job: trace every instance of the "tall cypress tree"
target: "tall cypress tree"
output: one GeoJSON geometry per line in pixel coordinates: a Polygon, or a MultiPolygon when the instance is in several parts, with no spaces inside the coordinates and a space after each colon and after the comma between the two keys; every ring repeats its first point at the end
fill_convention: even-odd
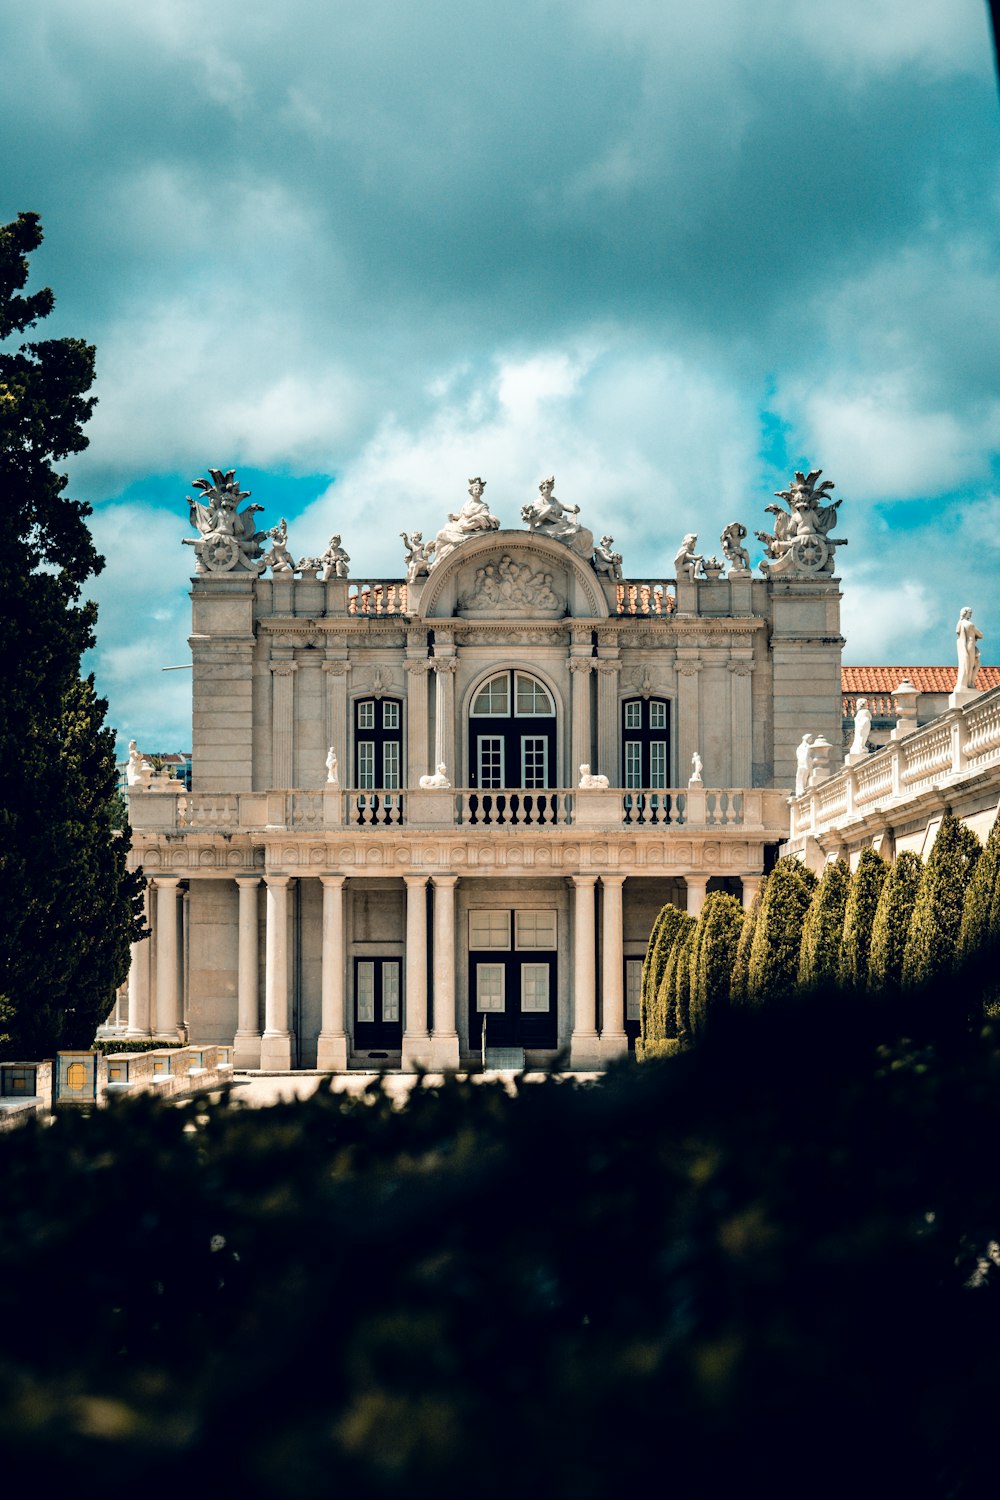
{"type": "Polygon", "coordinates": [[[861,853],[857,867],[851,879],[846,908],[839,971],[841,982],[856,993],[863,993],[867,987],[872,931],[880,895],[888,873],[886,864],[872,848],[866,848],[861,853]]]}
{"type": "Polygon", "coordinates": [[[696,920],[686,914],[678,912],[679,920],[663,972],[657,998],[657,1013],[663,1017],[666,1039],[674,1039],[678,1036],[676,1004],[677,998],[677,971],[681,962],[687,960],[687,940],[696,920]]]}
{"type": "Polygon", "coordinates": [[[995,955],[1000,948],[1000,814],[995,821],[971,879],[965,898],[959,940],[959,956],[964,959],[971,959],[979,955],[995,955]]]}
{"type": "Polygon", "coordinates": [[[904,989],[920,988],[953,973],[966,893],[982,848],[977,836],[953,814],[945,814],[928,859],[911,919],[904,953],[902,979],[904,989]]]}
{"type": "Polygon", "coordinates": [[[838,977],[844,929],[845,914],[850,884],[850,872],[846,861],[838,858],[827,863],[818,886],[813,895],[804,925],[800,950],[798,980],[800,987],[813,991],[836,984],[838,977]]]}
{"type": "Polygon", "coordinates": [[[668,1035],[666,1013],[659,1001],[660,987],[664,970],[678,930],[686,916],[675,906],[669,903],[662,908],[654,924],[643,967],[641,986],[641,1027],[636,1049],[637,1058],[641,1061],[649,1044],[664,1040],[668,1035]]]}
{"type": "Polygon", "coordinates": [[[49,289],[22,296],[29,274],[28,256],[42,241],[37,215],[23,214],[0,230],[0,346],[14,338],[15,347],[0,347],[0,495],[9,543],[0,549],[0,595],[5,603],[5,642],[0,658],[0,1014],[6,1055],[39,1056],[72,1039],[88,1041],[126,971],[129,942],[139,935],[140,878],[126,874],[127,838],[113,828],[109,809],[115,794],[113,735],[102,727],[106,707],[80,675],[81,654],[93,644],[97,607],[81,598],[83,586],[103,566],[86,523],[91,508],[64,495],[67,481],[52,465],[88,446],[82,428],[93,407],[94,349],[71,337],[18,344],[16,338],[51,312],[54,299],[49,289]]]}
{"type": "Polygon", "coordinates": [[[713,1017],[729,1007],[731,984],[745,915],[738,899],[724,892],[714,892],[707,897],[701,914],[696,966],[693,970],[690,1012],[691,1028],[695,1036],[702,1036],[710,1029],[713,1017]]]}
{"type": "Polygon", "coordinates": [[[778,860],[767,881],[754,934],[750,956],[747,995],[748,1003],[755,1008],[786,1000],[796,991],[803,926],[817,882],[814,874],[795,857],[785,856],[778,860]]]}
{"type": "Polygon", "coordinates": [[[897,995],[902,985],[903,964],[909,927],[924,873],[922,861],[916,853],[904,850],[896,858],[883,884],[873,924],[869,960],[868,986],[871,993],[887,998],[897,995]]]}
{"type": "Polygon", "coordinates": [[[745,912],[737,945],[730,988],[730,1004],[735,1009],[749,1006],[749,968],[753,942],[767,880],[766,876],[755,893],[749,907],[745,912]]]}

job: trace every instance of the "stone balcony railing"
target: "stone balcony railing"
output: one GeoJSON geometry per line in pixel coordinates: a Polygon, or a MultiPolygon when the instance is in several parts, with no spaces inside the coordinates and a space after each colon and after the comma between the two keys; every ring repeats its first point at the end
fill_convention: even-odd
{"type": "Polygon", "coordinates": [[[973,775],[1000,766],[1000,687],[976,697],[964,707],[951,709],[929,724],[907,734],[855,764],[847,766],[816,787],[791,801],[791,838],[818,835],[853,821],[861,822],[872,813],[917,801],[924,794],[937,789],[945,791],[973,775]]]}
{"type": "MultiPolygon", "coordinates": [[[[420,578],[409,584],[401,578],[357,578],[320,580],[314,570],[307,570],[298,579],[283,575],[271,580],[287,608],[291,609],[293,588],[300,608],[308,598],[311,607],[329,617],[383,618],[406,617],[419,612],[422,593],[428,579],[420,578]]],[[[600,581],[611,617],[634,618],[664,618],[675,614],[678,608],[676,579],[671,578],[615,579],[600,574],[600,581]]]]}
{"type": "Polygon", "coordinates": [[[208,833],[320,832],[331,829],[397,830],[466,829],[470,831],[626,827],[636,829],[782,831],[787,827],[787,791],[760,788],[714,789],[695,787],[673,789],[571,788],[479,790],[470,788],[361,790],[326,787],[320,789],[234,793],[132,792],[129,808],[133,832],[145,836],[208,833]]]}

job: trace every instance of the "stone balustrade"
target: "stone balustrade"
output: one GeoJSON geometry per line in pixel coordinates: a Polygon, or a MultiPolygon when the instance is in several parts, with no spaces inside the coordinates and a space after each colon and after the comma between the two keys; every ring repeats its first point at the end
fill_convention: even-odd
{"type": "Polygon", "coordinates": [[[964,707],[951,709],[927,725],[900,738],[852,766],[846,766],[830,778],[791,801],[791,839],[808,836],[817,837],[916,802],[928,794],[943,794],[967,780],[970,772],[987,772],[1000,768],[1000,687],[982,694],[964,707]]]}
{"type": "Polygon", "coordinates": [[[377,617],[406,615],[408,611],[408,588],[404,581],[397,579],[375,579],[365,582],[355,582],[352,578],[349,582],[347,593],[347,611],[349,615],[361,617],[368,616],[377,617]]]}
{"type": "MultiPolygon", "coordinates": [[[[329,788],[244,793],[171,795],[132,793],[129,811],[134,832],[146,836],[191,831],[214,833],[293,831],[307,833],[337,828],[394,829],[516,827],[533,828],[617,826],[657,828],[772,828],[784,824],[787,791],[755,788],[597,789],[570,788],[481,790],[473,788],[349,789],[329,788]]],[[[837,788],[823,794],[838,805],[845,800],[837,788]]]]}
{"type": "Polygon", "coordinates": [[[675,579],[637,579],[618,581],[616,585],[616,605],[615,612],[618,616],[637,617],[666,616],[674,613],[677,607],[675,579]]]}

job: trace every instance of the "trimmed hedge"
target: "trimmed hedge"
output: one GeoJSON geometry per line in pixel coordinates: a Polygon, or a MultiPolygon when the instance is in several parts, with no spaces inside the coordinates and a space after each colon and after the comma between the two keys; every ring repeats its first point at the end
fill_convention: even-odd
{"type": "Polygon", "coordinates": [[[910,850],[898,854],[882,886],[872,930],[869,963],[868,986],[873,995],[890,997],[900,992],[907,936],[912,915],[924,874],[921,858],[910,850]]]}
{"type": "Polygon", "coordinates": [[[965,896],[982,849],[979,840],[969,828],[952,814],[945,814],[926,864],[924,875],[910,921],[903,961],[902,981],[904,989],[919,989],[951,974],[954,967],[962,921],[965,896]]]}
{"type": "Polygon", "coordinates": [[[838,976],[842,983],[858,993],[867,989],[872,932],[880,895],[888,873],[886,863],[872,848],[866,848],[861,852],[857,867],[851,879],[846,905],[841,953],[838,976]]]}
{"type": "Polygon", "coordinates": [[[699,921],[699,936],[692,958],[692,987],[690,1011],[691,1030],[698,1039],[704,1038],[715,1016],[729,1007],[732,978],[745,915],[740,901],[727,893],[713,892],[707,896],[699,921]]]}
{"type": "Polygon", "coordinates": [[[735,1008],[749,1007],[749,968],[753,942],[767,880],[766,876],[753,896],[751,903],[744,916],[735,956],[730,991],[730,1005],[735,1008]]]}
{"type": "Polygon", "coordinates": [[[125,1038],[121,1039],[103,1038],[93,1042],[92,1049],[104,1055],[120,1053],[131,1054],[139,1054],[166,1048],[179,1048],[187,1044],[176,1039],[164,1040],[153,1038],[125,1038]]]}
{"type": "Polygon", "coordinates": [[[698,919],[688,917],[688,928],[679,933],[676,946],[677,960],[674,971],[674,1023],[676,1036],[683,1041],[690,1033],[691,967],[700,928],[698,919]]]}
{"type": "Polygon", "coordinates": [[[960,956],[964,958],[987,950],[994,951],[1000,948],[1000,815],[994,823],[971,878],[964,903],[958,948],[960,956]]]}
{"type": "Polygon", "coordinates": [[[666,1039],[670,1035],[665,1005],[661,1003],[660,988],[664,970],[678,930],[685,914],[669,902],[660,911],[654,924],[642,970],[640,1036],[637,1040],[636,1055],[640,1061],[649,1054],[647,1048],[654,1042],[666,1039]]]}
{"type": "Polygon", "coordinates": [[[786,1000],[796,992],[803,926],[817,882],[813,873],[793,856],[782,856],[771,871],[764,892],[751,947],[746,1001],[754,1008],[786,1000]]]}
{"type": "Polygon", "coordinates": [[[850,870],[846,862],[839,858],[826,864],[820,881],[813,894],[803,927],[799,959],[798,984],[804,990],[813,990],[836,983],[839,972],[844,934],[845,915],[850,885],[850,870]]]}
{"type": "Polygon", "coordinates": [[[658,1014],[663,1014],[665,1025],[665,1034],[667,1038],[677,1038],[677,972],[683,951],[686,958],[686,940],[695,924],[695,919],[684,913],[680,913],[674,938],[663,973],[657,1000],[658,1014]]]}

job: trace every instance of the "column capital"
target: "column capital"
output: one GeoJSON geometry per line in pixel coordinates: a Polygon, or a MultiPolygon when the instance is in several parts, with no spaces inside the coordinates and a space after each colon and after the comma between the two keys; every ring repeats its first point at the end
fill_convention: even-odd
{"type": "Polygon", "coordinates": [[[607,887],[623,888],[626,878],[624,874],[603,873],[601,877],[602,886],[607,887]]]}
{"type": "Polygon", "coordinates": [[[598,877],[596,874],[574,874],[569,876],[576,888],[595,887],[598,877]]]}
{"type": "Polygon", "coordinates": [[[149,881],[150,886],[158,890],[164,890],[180,885],[182,877],[176,876],[169,876],[157,875],[149,881]]]}
{"type": "Polygon", "coordinates": [[[676,670],[678,675],[684,677],[695,677],[702,671],[702,663],[699,661],[684,661],[677,663],[676,670]]]}
{"type": "Polygon", "coordinates": [[[595,668],[600,674],[605,675],[617,674],[621,672],[622,668],[621,660],[604,658],[597,658],[594,663],[595,668]]]}
{"type": "Polygon", "coordinates": [[[348,878],[345,874],[321,874],[319,877],[324,888],[336,889],[341,888],[345,885],[348,878]]]}
{"type": "Polygon", "coordinates": [[[339,677],[348,675],[352,669],[351,662],[344,660],[327,660],[322,663],[322,667],[323,671],[334,677],[339,677]]]}
{"type": "Polygon", "coordinates": [[[296,663],[290,661],[272,662],[268,665],[272,674],[278,677],[290,677],[296,672],[297,668],[296,663]]]}
{"type": "Polygon", "coordinates": [[[421,874],[411,873],[405,873],[403,877],[407,887],[413,887],[426,886],[429,876],[425,873],[421,874]]]}
{"type": "Polygon", "coordinates": [[[453,656],[431,658],[430,664],[433,670],[438,673],[454,674],[457,669],[457,657],[453,656]]]}
{"type": "Polygon", "coordinates": [[[431,670],[432,664],[430,658],[408,659],[403,661],[403,668],[405,672],[414,676],[422,676],[428,674],[431,670]]]}
{"type": "Polygon", "coordinates": [[[456,887],[459,877],[455,874],[434,874],[430,876],[432,884],[435,888],[441,888],[456,887]]]}
{"type": "Polygon", "coordinates": [[[255,888],[259,887],[261,878],[258,874],[253,876],[240,876],[234,877],[239,888],[255,888]]]}
{"type": "Polygon", "coordinates": [[[263,877],[267,887],[279,889],[286,888],[293,884],[296,877],[286,874],[280,873],[266,872],[263,877]]]}
{"type": "Polygon", "coordinates": [[[741,661],[730,661],[727,665],[727,670],[734,675],[739,676],[748,676],[752,674],[755,669],[753,662],[741,661]]]}
{"type": "Polygon", "coordinates": [[[589,657],[576,657],[570,656],[568,664],[571,673],[589,673],[593,671],[596,664],[593,658],[589,657]]]}

